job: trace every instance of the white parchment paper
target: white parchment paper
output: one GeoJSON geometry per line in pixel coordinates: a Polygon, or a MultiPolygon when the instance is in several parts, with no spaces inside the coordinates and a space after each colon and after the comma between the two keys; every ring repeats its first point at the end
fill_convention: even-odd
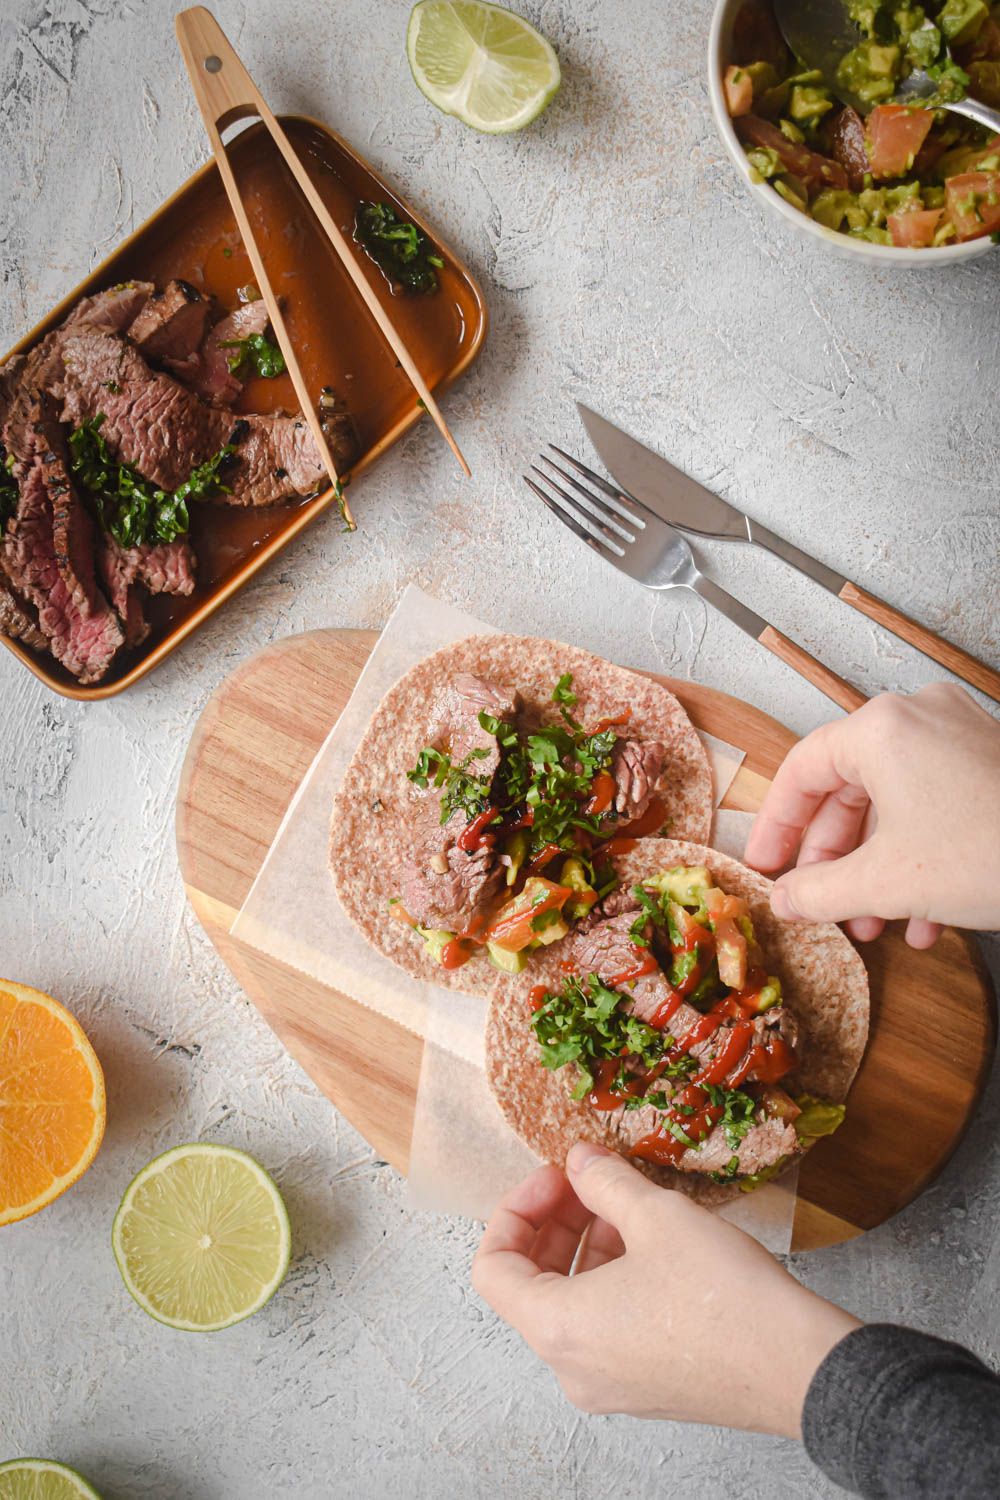
{"type": "MultiPolygon", "coordinates": [[[[499,1198],[537,1162],[506,1125],[489,1092],[484,1073],[485,1002],[412,978],[370,947],[345,916],[336,900],[328,867],[329,822],[334,794],[379,701],[404,672],[438,648],[472,635],[496,633],[495,628],[411,586],[406,589],[370,657],[340,718],[336,721],[296,793],[232,930],[241,940],[383,1014],[426,1039],[409,1165],[410,1202],[416,1208],[485,1218],[499,1198]]],[[[702,733],[712,764],[716,808],[726,793],[742,761],[744,752],[702,733]]],[[[779,1190],[770,1188],[746,1197],[751,1231],[773,1248],[766,1197],[779,1190]]],[[[791,1225],[790,1209],[783,1247],[787,1249],[791,1225]]],[[[794,1192],[783,1194],[794,1206],[794,1192]]]]}

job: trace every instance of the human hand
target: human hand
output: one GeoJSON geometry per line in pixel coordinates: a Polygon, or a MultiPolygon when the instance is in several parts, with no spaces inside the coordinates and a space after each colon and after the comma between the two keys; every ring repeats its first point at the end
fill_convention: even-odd
{"type": "Polygon", "coordinates": [[[905,939],[915,948],[930,947],[945,924],[989,930],[1000,926],[1000,725],[960,688],[939,682],[909,697],[885,694],[844,719],[822,726],[795,746],[779,769],[754,824],[746,849],[746,863],[766,872],[783,868],[798,851],[797,868],[780,877],[771,896],[777,917],[846,922],[848,933],[862,942],[879,936],[887,919],[909,918],[905,939]]]}
{"type": "Polygon", "coordinates": [[[803,1404],[812,1376],[829,1350],[859,1324],[853,1317],[802,1287],[752,1238],[679,1193],[654,1186],[618,1155],[590,1143],[577,1143],[568,1154],[566,1176],[554,1166],[541,1167],[507,1195],[490,1220],[471,1269],[475,1289],[553,1369],[567,1397],[584,1411],[717,1424],[798,1438],[803,1404]]]}

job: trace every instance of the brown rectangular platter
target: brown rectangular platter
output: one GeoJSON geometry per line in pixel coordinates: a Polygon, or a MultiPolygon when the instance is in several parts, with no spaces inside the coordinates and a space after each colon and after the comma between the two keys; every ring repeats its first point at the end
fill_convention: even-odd
{"type": "MultiPolygon", "coordinates": [[[[227,150],[275,291],[282,299],[291,337],[311,391],[330,385],[351,410],[359,440],[359,456],[346,478],[356,478],[423,415],[413,390],[320,229],[264,127],[257,123],[238,135],[227,150]]],[[[478,282],[428,223],[332,130],[304,116],[285,116],[282,123],[332,215],[350,237],[360,201],[385,201],[424,231],[443,257],[439,291],[426,295],[395,295],[379,268],[358,248],[358,260],[433,391],[447,386],[468,368],[482,347],[489,321],[478,282]]],[[[42,682],[64,696],[85,701],[115,696],[147,674],[315,519],[337,503],[331,487],[313,498],[271,508],[247,509],[207,504],[192,507],[191,540],[198,559],[198,583],[190,597],[155,596],[145,604],[152,631],[142,645],[117,657],[107,678],[95,686],[80,686],[58,662],[0,634],[0,639],[42,682]]],[[[23,353],[60,322],[81,297],[131,279],[151,280],[160,285],[173,278],[185,279],[229,309],[238,305],[237,289],[254,278],[216,167],[210,162],[193,176],[9,353],[23,353]]],[[[248,380],[234,412],[297,411],[297,401],[288,375],[248,380]]]]}

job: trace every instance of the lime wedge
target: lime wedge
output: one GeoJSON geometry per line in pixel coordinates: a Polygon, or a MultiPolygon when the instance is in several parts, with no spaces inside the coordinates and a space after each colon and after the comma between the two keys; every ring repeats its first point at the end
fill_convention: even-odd
{"type": "Polygon", "coordinates": [[[0,1463],[0,1500],[100,1500],[100,1496],[82,1476],[70,1468],[54,1461],[25,1458],[0,1463]]]}
{"type": "Polygon", "coordinates": [[[559,89],[561,76],[558,59],[551,45],[524,18],[485,0],[421,0],[412,11],[407,34],[407,56],[417,86],[435,106],[481,132],[504,133],[523,128],[543,112],[559,89]]]}
{"type": "Polygon", "coordinates": [[[179,1146],[154,1159],[130,1182],[116,1215],[112,1235],[115,1257],[128,1290],[143,1309],[159,1321],[182,1330],[208,1332],[226,1328],[258,1311],[272,1296],[286,1275],[290,1256],[290,1226],[284,1205],[273,1179],[249,1156],[234,1148],[204,1143],[179,1146]]]}

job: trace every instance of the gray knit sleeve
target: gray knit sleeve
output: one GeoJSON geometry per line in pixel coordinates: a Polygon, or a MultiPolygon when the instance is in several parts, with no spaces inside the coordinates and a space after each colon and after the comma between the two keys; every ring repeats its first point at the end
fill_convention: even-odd
{"type": "Polygon", "coordinates": [[[1000,1493],[1000,1378],[968,1351],[955,1344],[900,1327],[876,1324],[856,1329],[833,1348],[812,1379],[803,1410],[803,1438],[810,1457],[834,1482],[868,1500],[996,1500],[1000,1493]]]}

